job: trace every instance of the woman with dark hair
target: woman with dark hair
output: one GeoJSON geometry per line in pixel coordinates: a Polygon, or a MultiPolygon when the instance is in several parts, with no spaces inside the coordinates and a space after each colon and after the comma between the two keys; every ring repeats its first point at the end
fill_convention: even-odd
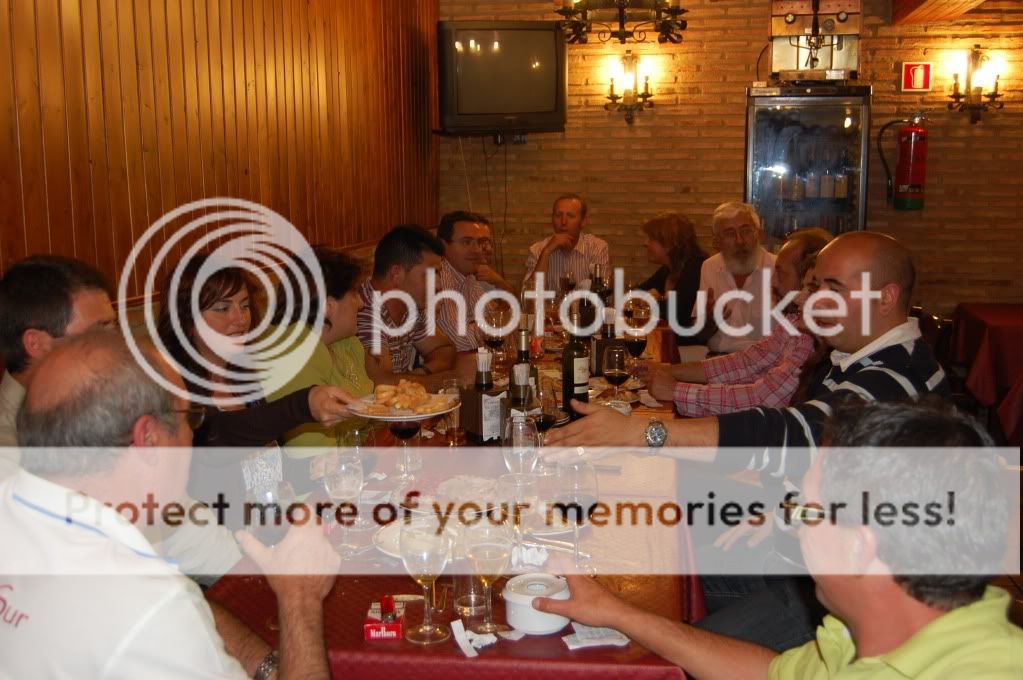
{"type": "MultiPolygon", "coordinates": [[[[706,257],[697,241],[694,225],[687,217],[675,212],[665,212],[645,222],[642,228],[647,237],[645,243],[649,262],[660,266],[650,278],[639,284],[638,288],[654,293],[660,298],[660,316],[666,321],[674,318],[676,326],[685,327],[690,325],[691,314],[699,287],[701,266],[706,257]],[[668,294],[674,291],[674,304],[669,306],[668,294]]],[[[695,337],[676,336],[677,345],[699,344],[695,337]]]]}
{"type": "Polygon", "coordinates": [[[308,478],[308,469],[293,472],[286,470],[276,443],[287,431],[311,421],[328,427],[349,416],[345,405],[353,398],[347,392],[333,385],[308,385],[271,404],[259,396],[243,405],[237,403],[223,378],[204,367],[195,354],[220,369],[243,370],[228,361],[232,344],[253,328],[258,290],[252,276],[240,268],[226,267],[214,271],[202,284],[197,300],[202,322],[209,332],[199,332],[200,320],[193,317],[191,300],[200,270],[209,260],[206,255],[198,255],[176,267],[179,277],[175,295],[170,295],[174,273],[167,277],[161,298],[163,302],[158,323],[158,335],[180,370],[190,393],[222,402],[220,406],[205,405],[205,418],[195,431],[193,441],[195,447],[242,447],[248,451],[259,449],[258,453],[234,452],[227,456],[200,451],[194,455],[190,471],[189,492],[193,497],[206,502],[216,501],[222,493],[233,510],[226,513],[229,523],[237,526],[246,491],[269,487],[294,476],[308,478]],[[215,387],[197,383],[195,377],[209,380],[215,387]],[[181,332],[175,330],[175,319],[181,332]]]}
{"type": "MultiPolygon", "coordinates": [[[[318,300],[311,273],[303,266],[297,267],[303,272],[304,282],[291,281],[289,285],[278,285],[275,308],[270,316],[276,326],[289,326],[284,335],[300,337],[303,332],[310,333],[317,319],[323,319],[320,337],[311,355],[282,387],[267,395],[271,401],[284,398],[291,392],[317,384],[329,384],[341,387],[356,398],[371,394],[375,385],[366,373],[364,348],[356,336],[358,311],[363,307],[358,290],[364,271],[356,260],[344,252],[324,246],[314,246],[313,253],[323,276],[325,300],[318,300]],[[289,309],[289,294],[302,289],[308,290],[310,296],[307,313],[303,315],[300,300],[293,300],[289,309]]],[[[335,446],[346,424],[331,429],[311,422],[292,429],[286,436],[289,456],[297,457],[301,455],[295,447],[312,447],[335,446]]],[[[282,365],[288,365],[285,356],[282,365]]]]}

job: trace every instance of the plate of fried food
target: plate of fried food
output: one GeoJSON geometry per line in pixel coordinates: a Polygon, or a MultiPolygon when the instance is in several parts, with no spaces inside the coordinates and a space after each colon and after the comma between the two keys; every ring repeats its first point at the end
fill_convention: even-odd
{"type": "Polygon", "coordinates": [[[430,394],[422,384],[402,379],[395,385],[377,384],[373,394],[348,404],[349,411],[355,415],[369,419],[397,422],[422,420],[448,413],[459,407],[460,403],[457,395],[447,394],[430,394]]]}

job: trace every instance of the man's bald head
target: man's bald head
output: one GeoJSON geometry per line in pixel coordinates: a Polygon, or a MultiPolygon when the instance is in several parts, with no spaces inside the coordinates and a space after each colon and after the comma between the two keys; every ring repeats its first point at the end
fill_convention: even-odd
{"type": "MultiPolygon", "coordinates": [[[[178,427],[173,396],[153,381],[137,363],[123,337],[118,333],[104,329],[97,329],[63,341],[45,358],[28,388],[25,401],[18,419],[18,441],[22,447],[47,447],[100,448],[121,447],[130,445],[135,422],[142,416],[152,415],[170,430],[178,427]]],[[[42,476],[71,477],[105,471],[116,461],[116,453],[35,452],[25,449],[21,463],[26,470],[42,476]]],[[[149,342],[140,340],[138,344],[151,363],[170,375],[171,369],[149,342]]]]}
{"type": "Polygon", "coordinates": [[[909,312],[916,274],[911,254],[908,249],[893,237],[876,232],[859,231],[842,234],[820,251],[845,258],[856,263],[859,270],[870,273],[870,285],[873,290],[879,290],[886,286],[894,284],[899,288],[899,309],[905,313],[909,312]]]}

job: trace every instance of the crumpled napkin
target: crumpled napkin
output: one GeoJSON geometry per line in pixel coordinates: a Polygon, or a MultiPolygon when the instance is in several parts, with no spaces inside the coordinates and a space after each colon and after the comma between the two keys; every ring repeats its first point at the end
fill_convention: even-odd
{"type": "Polygon", "coordinates": [[[599,646],[624,646],[629,644],[630,638],[611,628],[601,628],[586,626],[577,622],[571,622],[575,633],[563,636],[562,639],[570,650],[599,646]]]}
{"type": "Polygon", "coordinates": [[[544,548],[536,546],[529,547],[523,546],[515,546],[512,551],[512,555],[511,562],[513,566],[541,566],[545,564],[549,556],[549,552],[544,548]]]}
{"type": "Polygon", "coordinates": [[[461,619],[456,619],[450,623],[454,638],[457,644],[466,657],[473,658],[479,655],[477,649],[493,644],[497,642],[497,637],[492,634],[478,634],[464,628],[464,625],[461,619]]]}
{"type": "Polygon", "coordinates": [[[651,396],[648,390],[643,389],[638,392],[639,399],[642,404],[647,407],[656,408],[661,406],[660,402],[651,396]]]}

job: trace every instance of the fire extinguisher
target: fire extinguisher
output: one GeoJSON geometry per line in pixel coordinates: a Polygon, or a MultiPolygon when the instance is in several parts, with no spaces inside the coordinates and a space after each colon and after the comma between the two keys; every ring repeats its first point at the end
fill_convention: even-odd
{"type": "Polygon", "coordinates": [[[887,195],[888,203],[898,210],[922,210],[924,206],[928,132],[923,123],[926,116],[922,112],[914,114],[910,119],[900,119],[891,121],[882,126],[878,134],[877,147],[887,176],[887,195]],[[882,139],[887,128],[897,124],[905,124],[897,131],[898,145],[898,159],[894,181],[882,145],[882,139]]]}

